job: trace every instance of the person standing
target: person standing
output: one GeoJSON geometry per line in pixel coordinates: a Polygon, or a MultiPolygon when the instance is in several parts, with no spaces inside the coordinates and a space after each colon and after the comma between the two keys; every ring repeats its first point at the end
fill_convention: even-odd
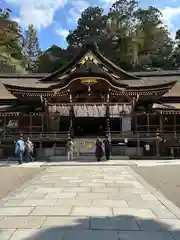
{"type": "Polygon", "coordinates": [[[33,153],[34,161],[36,161],[37,157],[37,143],[32,144],[34,145],[33,153]]]}
{"type": "Polygon", "coordinates": [[[95,147],[96,145],[95,151],[95,155],[97,159],[97,161],[101,161],[102,156],[103,158],[104,153],[103,148],[103,144],[100,138],[98,136],[96,142],[95,147]]]}
{"type": "Polygon", "coordinates": [[[110,159],[111,147],[111,141],[109,137],[107,135],[104,141],[103,140],[104,145],[105,153],[106,160],[109,160],[110,159]]]}
{"type": "Polygon", "coordinates": [[[16,142],[15,153],[18,154],[19,158],[18,163],[21,164],[23,163],[23,158],[25,150],[25,142],[22,136],[20,136],[20,139],[16,142]]]}
{"type": "Polygon", "coordinates": [[[34,145],[32,141],[31,141],[29,137],[28,136],[26,143],[27,157],[27,161],[31,161],[32,163],[33,159],[33,155],[34,145]]]}
{"type": "Polygon", "coordinates": [[[69,139],[66,146],[67,150],[67,160],[70,161],[71,160],[72,162],[73,158],[73,154],[75,146],[72,140],[73,139],[69,139]]]}

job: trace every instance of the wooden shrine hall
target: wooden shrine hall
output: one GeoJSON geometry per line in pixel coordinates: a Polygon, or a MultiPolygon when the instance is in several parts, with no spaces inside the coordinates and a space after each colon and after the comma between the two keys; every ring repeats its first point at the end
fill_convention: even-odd
{"type": "Polygon", "coordinates": [[[95,43],[89,43],[84,46],[76,57],[66,65],[57,71],[50,74],[38,74],[28,75],[8,74],[0,75],[0,140],[5,150],[5,156],[9,148],[12,148],[12,142],[19,138],[20,133],[31,137],[36,144],[39,156],[44,156],[65,155],[65,147],[68,137],[72,137],[77,144],[77,156],[93,155],[93,144],[96,137],[99,136],[103,138],[107,135],[110,135],[112,140],[112,155],[117,156],[141,157],[145,156],[154,157],[167,156],[172,157],[176,157],[180,156],[180,71],[129,72],[125,71],[102,55],[95,43]]]}

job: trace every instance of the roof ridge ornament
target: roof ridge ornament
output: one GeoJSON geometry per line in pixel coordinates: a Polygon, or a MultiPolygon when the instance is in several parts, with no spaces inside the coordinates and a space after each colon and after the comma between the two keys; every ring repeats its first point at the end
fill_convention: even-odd
{"type": "Polygon", "coordinates": [[[99,62],[96,58],[96,57],[92,55],[94,54],[90,51],[87,53],[86,53],[80,61],[80,64],[83,65],[88,61],[90,61],[97,65],[99,62]]]}

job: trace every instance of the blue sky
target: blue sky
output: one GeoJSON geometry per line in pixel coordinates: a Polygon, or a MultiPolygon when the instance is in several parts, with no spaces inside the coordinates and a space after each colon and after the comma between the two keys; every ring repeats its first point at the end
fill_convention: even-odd
{"type": "MultiPolygon", "coordinates": [[[[106,12],[112,4],[113,0],[3,0],[3,7],[9,7],[12,11],[12,18],[19,22],[23,29],[26,29],[29,24],[34,24],[37,30],[41,48],[45,49],[49,47],[53,44],[55,44],[61,47],[66,47],[66,41],[65,39],[68,33],[68,30],[75,28],[77,20],[80,16],[81,12],[89,6],[98,6],[102,7],[106,12]]],[[[161,1],[153,0],[140,0],[140,6],[145,7],[152,5],[161,9],[163,14],[163,20],[168,27],[173,37],[176,30],[180,28],[180,0],[165,0],[161,1]]]]}

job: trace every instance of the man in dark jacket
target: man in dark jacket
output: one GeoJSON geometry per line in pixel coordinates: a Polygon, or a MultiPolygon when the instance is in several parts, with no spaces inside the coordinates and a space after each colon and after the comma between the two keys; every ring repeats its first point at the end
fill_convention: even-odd
{"type": "Polygon", "coordinates": [[[110,159],[111,147],[111,141],[109,137],[107,135],[104,141],[103,140],[105,153],[106,160],[109,160],[110,159]]]}

